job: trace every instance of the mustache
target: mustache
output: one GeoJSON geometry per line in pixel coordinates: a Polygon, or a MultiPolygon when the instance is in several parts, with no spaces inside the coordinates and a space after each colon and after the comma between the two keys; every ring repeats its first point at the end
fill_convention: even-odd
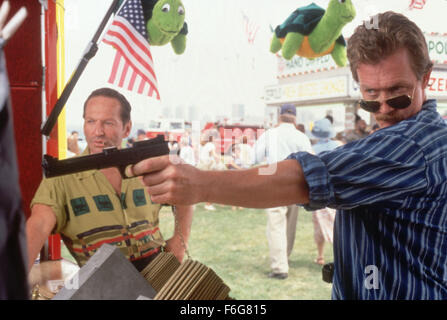
{"type": "Polygon", "coordinates": [[[399,112],[394,111],[393,112],[386,114],[377,114],[375,115],[375,119],[378,121],[384,121],[388,122],[393,121],[399,121],[403,120],[402,116],[397,113],[399,112]]]}

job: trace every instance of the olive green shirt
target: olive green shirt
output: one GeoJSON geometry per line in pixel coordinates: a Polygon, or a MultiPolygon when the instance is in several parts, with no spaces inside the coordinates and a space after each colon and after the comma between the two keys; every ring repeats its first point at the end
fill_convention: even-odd
{"type": "Polygon", "coordinates": [[[42,204],[51,207],[56,216],[57,221],[53,233],[60,233],[65,244],[79,265],[83,266],[102,244],[107,243],[117,246],[131,262],[151,255],[159,250],[165,243],[159,229],[159,215],[160,205],[152,203],[150,197],[138,178],[122,179],[121,195],[116,194],[114,189],[103,173],[98,170],[91,170],[84,172],[46,179],[42,181],[31,203],[31,207],[35,204],[42,204]]]}

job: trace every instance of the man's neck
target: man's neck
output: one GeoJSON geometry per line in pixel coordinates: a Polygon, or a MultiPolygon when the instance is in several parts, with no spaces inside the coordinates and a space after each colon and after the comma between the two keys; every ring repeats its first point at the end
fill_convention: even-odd
{"type": "Polygon", "coordinates": [[[113,167],[112,168],[108,168],[102,169],[99,171],[102,172],[113,188],[118,195],[121,193],[121,189],[122,179],[121,175],[118,169],[113,167]]]}

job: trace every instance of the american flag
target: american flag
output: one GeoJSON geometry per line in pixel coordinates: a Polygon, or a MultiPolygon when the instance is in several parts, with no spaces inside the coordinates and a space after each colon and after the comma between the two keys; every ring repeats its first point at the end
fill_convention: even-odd
{"type": "Polygon", "coordinates": [[[103,42],[112,46],[116,49],[116,53],[111,72],[108,82],[122,88],[150,96],[155,96],[159,100],[160,96],[149,43],[148,42],[141,0],[127,0],[116,15],[111,25],[103,38],[103,42]]]}

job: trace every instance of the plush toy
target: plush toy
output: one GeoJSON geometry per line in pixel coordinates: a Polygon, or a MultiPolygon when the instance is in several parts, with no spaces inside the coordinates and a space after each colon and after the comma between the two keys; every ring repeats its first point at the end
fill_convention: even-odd
{"type": "Polygon", "coordinates": [[[283,24],[279,25],[275,30],[270,49],[271,53],[277,53],[282,47],[282,55],[286,60],[290,60],[295,54],[307,58],[312,59],[330,54],[338,66],[344,66],[347,64],[346,47],[346,43],[341,33],[343,27],[354,19],[356,12],[351,0],[330,0],[327,11],[313,3],[307,6],[299,8],[292,13],[283,24]]]}
{"type": "Polygon", "coordinates": [[[185,21],[185,10],[181,0],[141,0],[146,23],[146,27],[148,34],[148,40],[151,45],[162,46],[170,42],[176,54],[181,54],[185,51],[186,45],[186,36],[188,32],[187,25],[185,21]]]}

